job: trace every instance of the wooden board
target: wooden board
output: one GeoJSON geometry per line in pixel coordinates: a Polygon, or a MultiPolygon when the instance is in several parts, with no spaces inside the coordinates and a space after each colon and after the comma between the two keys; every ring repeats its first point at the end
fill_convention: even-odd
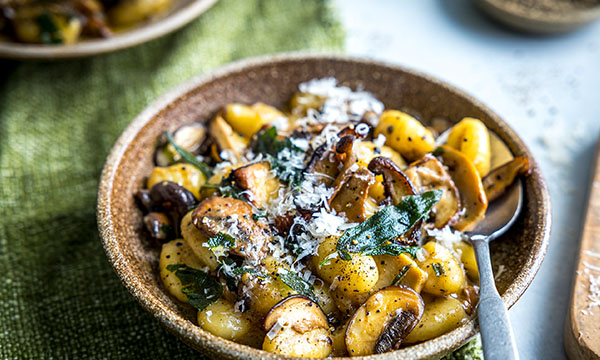
{"type": "Polygon", "coordinates": [[[580,251],[576,269],[572,297],[565,328],[565,348],[569,359],[592,359],[596,360],[600,359],[600,306],[590,307],[591,301],[590,277],[600,278],[600,142],[599,142],[592,174],[586,218],[583,226],[580,251]]]}

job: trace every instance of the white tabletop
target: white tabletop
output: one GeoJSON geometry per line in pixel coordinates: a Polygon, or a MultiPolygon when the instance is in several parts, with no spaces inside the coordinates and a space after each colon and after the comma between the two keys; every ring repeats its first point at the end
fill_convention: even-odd
{"type": "Polygon", "coordinates": [[[336,0],[347,32],[346,50],[350,54],[370,57],[407,66],[443,79],[480,99],[506,120],[521,136],[539,161],[550,188],[553,211],[553,227],[550,246],[540,271],[530,287],[510,312],[521,359],[564,359],[563,330],[570,294],[581,223],[583,217],[590,168],[596,142],[600,133],[600,22],[566,35],[551,37],[525,35],[508,30],[492,22],[475,8],[469,0],[336,0]]]}

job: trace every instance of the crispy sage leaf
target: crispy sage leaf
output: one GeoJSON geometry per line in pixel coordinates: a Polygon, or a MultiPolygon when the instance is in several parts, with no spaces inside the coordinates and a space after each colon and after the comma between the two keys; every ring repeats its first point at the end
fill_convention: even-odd
{"type": "Polygon", "coordinates": [[[228,248],[235,246],[235,239],[231,236],[227,234],[220,232],[218,234],[210,238],[207,242],[210,248],[221,247],[219,246],[226,247],[230,247],[228,248]]]}
{"type": "Polygon", "coordinates": [[[209,179],[213,174],[213,173],[209,166],[203,162],[199,160],[192,154],[180,146],[176,144],[172,136],[169,132],[165,131],[164,133],[168,141],[173,147],[185,162],[189,163],[195,166],[209,179]]]}
{"type": "Polygon", "coordinates": [[[406,251],[415,257],[414,250],[393,242],[396,238],[409,230],[421,219],[427,219],[432,206],[438,202],[442,194],[442,190],[433,190],[421,194],[408,196],[395,206],[389,206],[379,211],[362,223],[346,231],[339,239],[337,245],[338,255],[345,260],[350,260],[350,253],[356,253],[366,255],[380,255],[384,254],[397,255],[406,251]]]}
{"type": "Polygon", "coordinates": [[[277,140],[277,130],[274,126],[257,135],[256,150],[260,153],[264,154],[270,163],[272,169],[280,180],[287,183],[295,187],[299,186],[302,179],[302,174],[303,168],[290,165],[288,161],[280,159],[280,153],[285,150],[288,150],[287,154],[294,156],[303,152],[302,150],[293,144],[289,137],[282,140],[277,140]]]}
{"type": "Polygon", "coordinates": [[[306,281],[298,275],[292,271],[285,269],[279,271],[279,276],[282,281],[292,289],[298,293],[307,296],[317,302],[312,286],[306,281]]]}
{"type": "Polygon", "coordinates": [[[202,310],[212,303],[218,300],[222,295],[223,291],[223,287],[216,277],[212,276],[201,270],[189,267],[184,264],[173,264],[167,266],[167,270],[174,272],[183,285],[182,292],[188,296],[188,303],[200,310],[202,310]]]}

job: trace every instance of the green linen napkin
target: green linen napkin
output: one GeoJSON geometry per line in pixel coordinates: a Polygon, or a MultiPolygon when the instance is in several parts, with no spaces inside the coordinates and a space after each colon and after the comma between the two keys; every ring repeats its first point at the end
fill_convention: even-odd
{"type": "Polygon", "coordinates": [[[102,165],[112,145],[131,119],[161,93],[195,75],[242,57],[300,49],[341,50],[344,35],[326,0],[222,0],[200,18],[177,33],[132,49],[88,59],[46,63],[0,63],[4,73],[0,78],[0,359],[70,358],[119,359],[148,358],[190,359],[200,356],[162,328],[123,288],[107,261],[98,236],[96,221],[96,192],[102,165]]]}

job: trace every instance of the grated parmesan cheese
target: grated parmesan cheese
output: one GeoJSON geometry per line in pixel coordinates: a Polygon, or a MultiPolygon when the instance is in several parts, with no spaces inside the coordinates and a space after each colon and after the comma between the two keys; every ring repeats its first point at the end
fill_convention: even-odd
{"type": "Polygon", "coordinates": [[[427,235],[435,239],[439,243],[446,248],[459,260],[461,253],[454,248],[454,243],[469,239],[464,233],[458,231],[454,231],[448,226],[441,229],[427,229],[427,235]]]}
{"type": "Polygon", "coordinates": [[[269,339],[270,340],[271,340],[283,329],[285,324],[282,319],[278,319],[276,322],[266,335],[269,339]]]}
{"type": "MultiPolygon", "coordinates": [[[[366,112],[371,111],[377,114],[383,113],[384,105],[371,94],[368,92],[358,90],[354,91],[348,87],[344,86],[338,86],[336,78],[324,78],[322,79],[315,79],[299,85],[300,91],[320,96],[326,98],[320,110],[320,114],[316,118],[317,122],[328,123],[346,123],[353,120],[360,120],[366,112]]],[[[315,114],[310,115],[315,117],[315,114]]]]}
{"type": "Polygon", "coordinates": [[[379,134],[373,141],[374,144],[379,147],[384,146],[386,139],[385,135],[381,134],[379,134]]]}

